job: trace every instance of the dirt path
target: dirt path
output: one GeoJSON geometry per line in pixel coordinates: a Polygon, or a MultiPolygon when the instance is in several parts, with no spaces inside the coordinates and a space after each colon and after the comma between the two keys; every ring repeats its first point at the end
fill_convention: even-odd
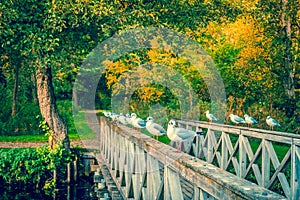
{"type": "MultiPolygon", "coordinates": [[[[0,148],[33,148],[44,145],[44,144],[48,144],[44,142],[0,142],[0,148]]],[[[71,141],[71,148],[72,146],[74,147],[78,146],[82,147],[83,145],[81,141],[80,140],[78,141],[71,141]]]]}

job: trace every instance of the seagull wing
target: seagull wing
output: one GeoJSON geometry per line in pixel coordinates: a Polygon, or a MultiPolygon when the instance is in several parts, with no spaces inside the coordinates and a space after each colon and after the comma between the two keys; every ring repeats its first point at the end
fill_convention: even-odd
{"type": "Polygon", "coordinates": [[[273,119],[271,119],[273,124],[276,126],[280,126],[280,125],[276,120],[272,118],[273,119]]]}
{"type": "Polygon", "coordinates": [[[161,125],[154,123],[153,126],[154,130],[155,129],[161,133],[166,133],[166,131],[161,125]]]}
{"type": "Polygon", "coordinates": [[[215,121],[219,120],[212,114],[210,114],[211,119],[215,121]]]}
{"type": "Polygon", "coordinates": [[[250,117],[250,119],[252,122],[253,123],[259,123],[252,117],[250,117]]]}
{"type": "Polygon", "coordinates": [[[188,139],[195,136],[197,134],[193,131],[192,131],[182,128],[176,128],[175,130],[175,134],[179,137],[184,140],[187,139],[188,139]]]}
{"type": "Polygon", "coordinates": [[[234,120],[239,123],[245,123],[244,119],[241,118],[241,117],[234,115],[234,120]]]}
{"type": "Polygon", "coordinates": [[[140,126],[145,127],[146,126],[146,122],[143,120],[139,118],[137,120],[137,124],[140,126]]]}

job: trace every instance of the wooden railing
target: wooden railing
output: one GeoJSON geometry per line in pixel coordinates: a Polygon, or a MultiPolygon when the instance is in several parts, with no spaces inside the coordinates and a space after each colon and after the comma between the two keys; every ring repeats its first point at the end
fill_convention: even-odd
{"type": "MultiPolygon", "coordinates": [[[[117,186],[124,199],[144,199],[148,200],[163,199],[167,200],[172,199],[180,200],[187,199],[192,199],[196,200],[201,199],[284,199],[284,197],[223,170],[213,165],[185,153],[177,151],[173,148],[125,126],[117,126],[103,118],[100,118],[100,125],[101,129],[99,138],[100,144],[100,154],[97,154],[98,158],[106,163],[117,186]]],[[[207,142],[203,141],[203,148],[207,142]]],[[[233,158],[228,154],[231,159],[233,158]]]]}
{"type": "Polygon", "coordinates": [[[270,189],[284,196],[289,199],[296,200],[300,199],[300,135],[288,133],[270,131],[258,129],[225,125],[212,123],[188,120],[175,119],[181,127],[196,131],[198,134],[195,142],[191,144],[191,149],[190,153],[195,156],[224,170],[228,171],[237,176],[251,181],[267,189],[270,189]]]}

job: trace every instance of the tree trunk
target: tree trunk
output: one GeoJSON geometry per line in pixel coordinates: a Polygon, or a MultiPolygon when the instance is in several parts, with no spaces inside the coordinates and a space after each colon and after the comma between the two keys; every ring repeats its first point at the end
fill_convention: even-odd
{"type": "Polygon", "coordinates": [[[12,104],[12,110],[11,115],[13,118],[16,114],[17,110],[17,97],[19,82],[19,67],[16,65],[14,68],[14,85],[13,89],[12,104]]]}
{"type": "Polygon", "coordinates": [[[288,98],[287,100],[287,104],[286,113],[287,117],[292,117],[295,113],[296,108],[295,91],[294,79],[295,73],[295,67],[293,67],[293,57],[291,49],[292,49],[292,41],[291,34],[292,36],[291,27],[291,19],[289,15],[288,2],[288,0],[282,0],[282,24],[284,32],[285,37],[284,58],[284,64],[283,62],[285,73],[285,80],[284,87],[288,98]]]}
{"type": "Polygon", "coordinates": [[[35,104],[38,104],[37,92],[36,81],[36,76],[37,75],[33,74],[31,76],[31,81],[33,85],[32,89],[31,93],[32,91],[32,96],[35,104]]]}
{"type": "Polygon", "coordinates": [[[49,137],[49,144],[52,148],[54,146],[53,145],[58,143],[61,139],[65,148],[69,149],[70,145],[68,137],[67,129],[66,125],[61,118],[58,113],[54,94],[54,89],[52,83],[52,77],[51,68],[49,67],[44,67],[39,69],[36,72],[36,83],[38,100],[41,113],[48,125],[52,131],[52,133],[49,137]]]}

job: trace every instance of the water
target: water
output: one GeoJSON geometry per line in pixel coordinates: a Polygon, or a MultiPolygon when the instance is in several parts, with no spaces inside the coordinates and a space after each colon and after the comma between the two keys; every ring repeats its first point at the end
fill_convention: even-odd
{"type": "Polygon", "coordinates": [[[90,182],[86,181],[80,181],[78,184],[70,186],[66,186],[55,189],[55,194],[52,198],[52,196],[47,196],[44,192],[43,190],[35,190],[29,189],[25,190],[20,187],[9,188],[7,187],[1,188],[0,193],[0,199],[3,200],[37,200],[35,199],[44,200],[92,200],[97,199],[96,194],[93,189],[93,185],[90,182]]]}

